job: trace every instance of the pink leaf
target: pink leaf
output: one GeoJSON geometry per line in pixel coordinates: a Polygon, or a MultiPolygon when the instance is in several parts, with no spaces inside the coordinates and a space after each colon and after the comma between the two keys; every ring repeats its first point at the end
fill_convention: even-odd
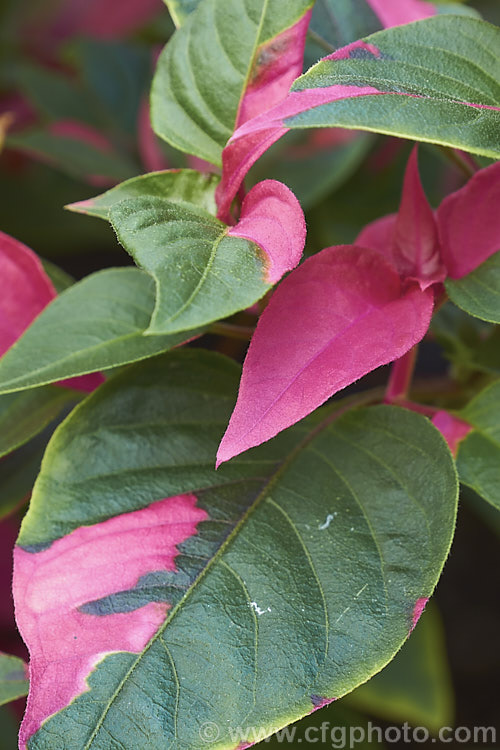
{"type": "Polygon", "coordinates": [[[400,357],[425,336],[434,306],[432,290],[422,291],[416,285],[404,286],[395,268],[374,251],[354,246],[339,246],[325,249],[305,262],[279,286],[261,317],[245,360],[237,403],[217,457],[219,464],[252,447],[264,442],[313,411],[335,393],[374,369],[400,357]]]}
{"type": "Polygon", "coordinates": [[[38,258],[27,246],[0,231],[0,357],[6,352],[44,308],[57,295],[54,288],[38,258]]]}
{"type": "Polygon", "coordinates": [[[274,180],[266,180],[257,184],[248,194],[243,203],[240,220],[237,225],[228,231],[228,236],[240,237],[258,244],[265,253],[267,270],[266,280],[273,285],[288,271],[294,268],[298,264],[305,244],[306,230],[304,215],[298,200],[286,186],[274,180]]]}
{"type": "Polygon", "coordinates": [[[397,215],[389,215],[367,226],[357,238],[356,243],[379,251],[392,262],[402,277],[417,281],[423,290],[444,280],[446,272],[441,259],[436,220],[424,192],[419,176],[417,147],[415,147],[409,159],[405,175],[401,204],[397,215]]]}
{"type": "Polygon", "coordinates": [[[153,130],[151,125],[149,103],[147,99],[144,99],[140,108],[138,122],[138,147],[142,163],[148,172],[160,171],[168,169],[168,165],[167,160],[163,153],[156,135],[153,130]]]}
{"type": "Polygon", "coordinates": [[[207,518],[207,512],[196,506],[196,496],[184,495],[162,500],[138,511],[123,514],[96,525],[79,528],[42,551],[35,552],[16,547],[14,555],[14,593],[17,622],[21,633],[30,650],[30,691],[27,710],[20,732],[20,747],[24,749],[29,739],[47,717],[67,706],[71,700],[87,689],[86,679],[94,666],[107,654],[122,650],[138,654],[142,650],[164,621],[169,605],[164,603],[149,603],[131,611],[99,616],[85,612],[85,606],[112,594],[132,589],[142,576],[152,572],[176,570],[175,558],[178,553],[177,546],[196,533],[197,524],[207,518]]]}
{"type": "Polygon", "coordinates": [[[397,214],[390,214],[374,221],[367,225],[360,233],[356,239],[355,243],[356,245],[376,250],[380,253],[392,264],[394,264],[394,255],[393,251],[394,231],[397,218],[397,214]]]}
{"type": "Polygon", "coordinates": [[[308,10],[304,15],[295,25],[287,29],[271,40],[260,46],[256,52],[254,66],[251,72],[249,82],[241,101],[237,118],[237,127],[241,126],[246,121],[257,116],[285,98],[293,82],[302,73],[306,35],[311,18],[312,10],[308,10]]]}
{"type": "Polygon", "coordinates": [[[441,432],[447,443],[453,455],[456,456],[460,442],[472,431],[473,427],[463,420],[444,410],[441,410],[436,413],[432,420],[435,427],[441,432]]]}
{"type": "Polygon", "coordinates": [[[441,261],[437,227],[433,212],[428,202],[421,183],[418,167],[418,150],[416,145],[409,159],[405,175],[402,198],[394,230],[394,244],[393,253],[395,266],[402,276],[418,281],[422,289],[444,280],[446,273],[441,261]]]}
{"type": "Polygon", "coordinates": [[[227,221],[231,204],[245,176],[252,165],[278,140],[290,130],[284,124],[285,119],[317,106],[340,99],[382,93],[371,87],[345,86],[336,85],[330,87],[291,92],[285,100],[266,112],[250,120],[237,129],[223,151],[223,168],[222,179],[216,193],[219,210],[218,216],[222,221],[227,221]]]}
{"type": "MultiPolygon", "coordinates": [[[[10,236],[0,232],[0,357],[12,346],[41,312],[56,296],[56,292],[39,259],[28,247],[10,236]]],[[[102,383],[104,379],[100,373],[93,374],[59,382],[59,385],[65,386],[88,392],[92,391],[102,383]]]]}
{"type": "Polygon", "coordinates": [[[161,0],[121,0],[118,11],[115,0],[64,0],[60,4],[60,9],[52,28],[51,35],[60,41],[70,37],[79,35],[105,39],[120,38],[134,31],[144,25],[161,12],[163,5],[161,0]]]}
{"type": "Polygon", "coordinates": [[[420,20],[436,14],[436,8],[432,3],[421,0],[367,0],[369,5],[379,18],[384,27],[386,28],[409,23],[420,20]]]}
{"type": "Polygon", "coordinates": [[[437,217],[442,257],[451,278],[458,279],[468,274],[500,249],[500,223],[497,219],[500,205],[500,161],[476,173],[463,188],[447,197],[438,209],[437,217]]]}

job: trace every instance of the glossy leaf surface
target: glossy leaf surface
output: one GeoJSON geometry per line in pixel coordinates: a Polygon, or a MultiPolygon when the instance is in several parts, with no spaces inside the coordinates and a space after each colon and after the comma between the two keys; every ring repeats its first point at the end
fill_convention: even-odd
{"type": "Polygon", "coordinates": [[[238,385],[238,367],[219,355],[184,350],[135,366],[107,383],[81,405],[53,436],[16,549],[15,584],[18,624],[31,649],[31,695],[21,734],[21,748],[109,748],[110,737],[124,748],[144,750],[160,746],[202,748],[205,722],[215,722],[220,733],[215,748],[237,747],[227,727],[265,725],[282,726],[356,687],[390,660],[407,635],[433,590],[449,548],[455,519],[457,487],[454,467],[444,441],[424,417],[393,407],[376,407],[298,426],[268,447],[214,472],[212,460],[238,385]],[[39,647],[40,636],[58,633],[39,647]]]}

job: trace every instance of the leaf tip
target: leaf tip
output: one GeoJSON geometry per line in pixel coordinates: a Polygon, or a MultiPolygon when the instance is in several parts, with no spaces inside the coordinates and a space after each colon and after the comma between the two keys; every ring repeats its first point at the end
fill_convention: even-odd
{"type": "Polygon", "coordinates": [[[91,198],[86,200],[76,202],[64,205],[64,209],[75,213],[86,214],[93,208],[95,203],[95,199],[91,198]]]}
{"type": "Polygon", "coordinates": [[[410,633],[414,630],[421,616],[422,615],[429,600],[429,597],[421,597],[417,599],[417,600],[414,606],[412,617],[412,623],[410,633]]]}

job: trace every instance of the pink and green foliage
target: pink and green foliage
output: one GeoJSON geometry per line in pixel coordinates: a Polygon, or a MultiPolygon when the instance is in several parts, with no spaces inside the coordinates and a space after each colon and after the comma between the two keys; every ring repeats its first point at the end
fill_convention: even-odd
{"type": "MultiPolygon", "coordinates": [[[[0,240],[0,517],[26,510],[14,551],[13,589],[17,627],[29,651],[29,696],[19,735],[19,750],[192,750],[245,748],[318,709],[338,726],[366,726],[360,710],[387,720],[420,722],[434,730],[452,722],[448,672],[438,631],[418,622],[438,582],[454,536],[459,483],[492,513],[500,508],[500,360],[498,353],[500,306],[500,60],[491,52],[500,46],[500,30],[466,6],[406,0],[129,0],[116,15],[109,2],[58,2],[39,30],[14,7],[7,17],[29,42],[8,54],[2,137],[9,186],[29,173],[41,175],[39,198],[21,200],[26,217],[58,186],[56,210],[65,202],[75,227],[57,261],[83,278],[76,281],[22,243],[26,227],[10,230],[10,209],[0,208],[6,229],[0,240]],[[421,372],[428,346],[439,347],[454,365],[435,377],[421,372]],[[72,247],[91,220],[99,217],[91,257],[72,257],[72,247]],[[107,192],[84,200],[89,183],[107,192]]],[[[27,679],[18,635],[11,628],[0,643],[0,703],[26,695],[27,679]]],[[[53,258],[50,241],[27,243],[53,258]]]]}
{"type": "MultiPolygon", "coordinates": [[[[2,270],[0,281],[0,356],[4,355],[16,342],[39,314],[56,296],[55,288],[37,256],[27,247],[13,238],[0,232],[0,262],[2,270]]],[[[103,378],[98,375],[72,379],[59,384],[86,392],[91,391],[103,382],[103,378]]]]}
{"type": "Polygon", "coordinates": [[[26,642],[39,645],[32,648],[30,656],[30,672],[32,695],[20,738],[21,745],[38,729],[45,718],[59,711],[86,689],[85,680],[96,663],[106,654],[115,651],[128,651],[134,653],[142,651],[165,618],[167,605],[153,602],[130,612],[118,612],[101,619],[91,615],[96,611],[95,603],[122,589],[133,588],[138,581],[157,571],[176,572],[177,546],[196,533],[197,523],[206,519],[207,513],[196,507],[196,498],[190,494],[157,502],[143,510],[118,516],[95,526],[83,527],[36,554],[19,548],[15,551],[16,588],[21,592],[25,606],[18,612],[18,626],[26,642]],[[61,569],[67,569],[68,575],[61,587],[61,569]],[[87,565],[92,560],[92,571],[87,565]]]}
{"type": "Polygon", "coordinates": [[[482,211],[489,216],[500,197],[500,166],[497,162],[473,177],[465,187],[445,200],[435,218],[423,191],[418,173],[417,154],[415,149],[407,167],[399,214],[381,218],[361,232],[355,245],[329,248],[309,259],[278,288],[260,319],[245,360],[238,401],[218,453],[219,463],[270,438],[308,414],[337,392],[376,368],[401,357],[424,337],[430,322],[435,298],[439,298],[448,271],[465,276],[495,253],[500,244],[500,227],[475,224],[482,211]],[[448,239],[453,227],[453,213],[461,209],[460,222],[467,230],[448,239]],[[300,307],[301,315],[294,320],[293,311],[300,307]]]}

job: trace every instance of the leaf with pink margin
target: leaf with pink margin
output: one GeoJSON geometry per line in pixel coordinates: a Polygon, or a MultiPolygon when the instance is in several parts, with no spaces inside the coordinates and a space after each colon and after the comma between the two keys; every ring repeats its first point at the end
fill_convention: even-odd
{"type": "Polygon", "coordinates": [[[284,101],[240,127],[230,139],[223,153],[223,178],[218,193],[220,216],[226,215],[244,177],[256,160],[274,143],[292,128],[344,127],[378,132],[415,140],[436,143],[495,158],[500,157],[500,147],[495,134],[500,126],[500,92],[497,87],[491,88],[491,81],[500,78],[500,65],[487,51],[500,45],[500,29],[468,16],[439,15],[415,23],[383,30],[339,50],[323,59],[297,80],[284,101]],[[443,73],[443,64],[454,67],[457,56],[461,59],[460,76],[452,80],[443,73]],[[479,34],[487,47],[475,44],[479,34]]]}
{"type": "Polygon", "coordinates": [[[289,0],[285,3],[276,0],[227,0],[222,4],[217,0],[204,0],[186,19],[169,41],[160,57],[153,82],[151,102],[153,127],[156,133],[175,148],[220,166],[222,150],[237,126],[283,99],[292,83],[302,72],[305,41],[313,0],[289,0]]]}
{"type": "Polygon", "coordinates": [[[250,74],[249,80],[240,102],[236,123],[236,128],[270,108],[285,97],[294,81],[302,72],[305,40],[311,17],[311,9],[291,27],[285,30],[269,41],[261,45],[256,52],[254,64],[250,74]]]}
{"type": "Polygon", "coordinates": [[[377,250],[390,260],[403,278],[417,281],[423,290],[436,283],[442,282],[446,276],[446,270],[441,259],[436,220],[424,192],[419,176],[417,147],[410,156],[406,170],[401,202],[398,213],[384,217],[369,225],[358,236],[356,244],[377,250]]]}
{"type": "Polygon", "coordinates": [[[111,207],[109,218],[121,243],[134,259],[137,265],[153,277],[156,285],[156,302],[147,334],[172,334],[190,330],[231,315],[249,307],[263,297],[281,276],[299,263],[305,241],[305,222],[302,209],[295,196],[285,185],[273,180],[267,180],[253,187],[245,200],[239,222],[233,227],[229,227],[198,206],[174,202],[165,197],[139,197],[121,201],[111,207]]]}
{"type": "MultiPolygon", "coordinates": [[[[57,661],[68,653],[73,660],[59,683],[50,682],[51,698],[33,686],[20,748],[109,748],[109,739],[125,750],[161,748],[203,750],[207,724],[220,730],[219,747],[234,748],[238,743],[227,728],[261,726],[281,727],[308,714],[320,702],[345,695],[389,662],[406,639],[417,599],[431,596],[449,549],[456,515],[457,482],[452,460],[442,438],[425,417],[395,407],[375,406],[301,424],[268,445],[215,471],[212,460],[237,388],[240,368],[231,360],[203,350],[184,349],[135,365],[110,380],[71,414],[52,437],[16,549],[15,589],[18,617],[30,631],[35,607],[44,611],[29,636],[32,653],[41,656],[40,634],[60,608],[71,611],[69,619],[56,620],[54,637],[48,640],[49,672],[58,673],[57,661]],[[172,535],[162,521],[163,504],[190,497],[201,516],[194,534],[176,544],[175,569],[165,567],[172,535]],[[64,697],[83,688],[66,707],[46,717],[35,735],[28,734],[57,701],[59,685],[64,697]],[[164,616],[147,646],[135,652],[160,613],[164,616]],[[89,629],[96,633],[96,644],[90,644],[89,629]],[[403,549],[407,565],[399,565],[403,549]]],[[[184,521],[177,506],[175,520],[184,521]]]]}
{"type": "Polygon", "coordinates": [[[244,238],[258,245],[267,256],[266,264],[267,268],[266,279],[270,284],[275,284],[287,272],[296,267],[300,260],[306,239],[306,227],[304,215],[293,193],[283,184],[273,180],[266,180],[257,184],[248,194],[243,203],[240,218],[236,226],[228,231],[228,236],[244,238]]]}
{"type": "Polygon", "coordinates": [[[436,9],[435,5],[424,0],[365,0],[376,14],[385,28],[389,28],[398,25],[405,24],[425,19],[436,14],[436,9]]]}
{"type": "Polygon", "coordinates": [[[56,292],[39,259],[27,246],[6,234],[0,231],[0,357],[6,352],[44,308],[56,296],[56,292]]]}
{"type": "Polygon", "coordinates": [[[498,218],[500,203],[500,161],[479,171],[468,181],[464,187],[445,198],[437,212],[437,217],[442,257],[447,268],[449,277],[459,279],[470,273],[500,249],[500,222],[498,218]]]}
{"type": "Polygon", "coordinates": [[[357,96],[375,95],[381,93],[372,87],[359,88],[355,86],[336,86],[329,89],[315,90],[289,93],[285,100],[268,111],[252,119],[236,130],[223,151],[223,164],[222,179],[216,193],[218,208],[218,217],[225,221],[228,217],[231,205],[245,176],[251,167],[269,148],[290,130],[284,124],[287,118],[329,101],[357,96]]]}
{"type": "Polygon", "coordinates": [[[404,287],[396,270],[375,251],[353,246],[340,246],[326,249],[309,259],[283,282],[274,294],[260,319],[245,360],[237,403],[218,452],[218,465],[254,446],[259,445],[312,412],[334,394],[376,368],[400,357],[424,337],[430,321],[433,307],[432,290],[423,292],[415,285],[404,287]]]}
{"type": "Polygon", "coordinates": [[[120,515],[96,525],[82,527],[52,544],[49,548],[38,551],[16,547],[14,554],[15,576],[14,592],[17,622],[23,638],[30,646],[30,690],[27,712],[20,731],[20,748],[38,730],[45,719],[68,705],[72,699],[87,689],[86,679],[95,665],[107,655],[116,651],[141,652],[164,621],[169,603],[152,602],[132,610],[99,617],[86,610],[95,602],[117,593],[131,589],[149,573],[176,573],[177,546],[196,534],[197,524],[207,519],[207,513],[197,506],[195,495],[181,495],[163,500],[137,511],[120,515]]]}
{"type": "MultiPolygon", "coordinates": [[[[57,296],[55,289],[36,254],[25,245],[7,234],[0,231],[0,358],[4,355],[52,300],[57,296]]],[[[100,385],[104,379],[98,372],[94,374],[59,382],[59,385],[86,392],[90,392],[100,385]]]]}

